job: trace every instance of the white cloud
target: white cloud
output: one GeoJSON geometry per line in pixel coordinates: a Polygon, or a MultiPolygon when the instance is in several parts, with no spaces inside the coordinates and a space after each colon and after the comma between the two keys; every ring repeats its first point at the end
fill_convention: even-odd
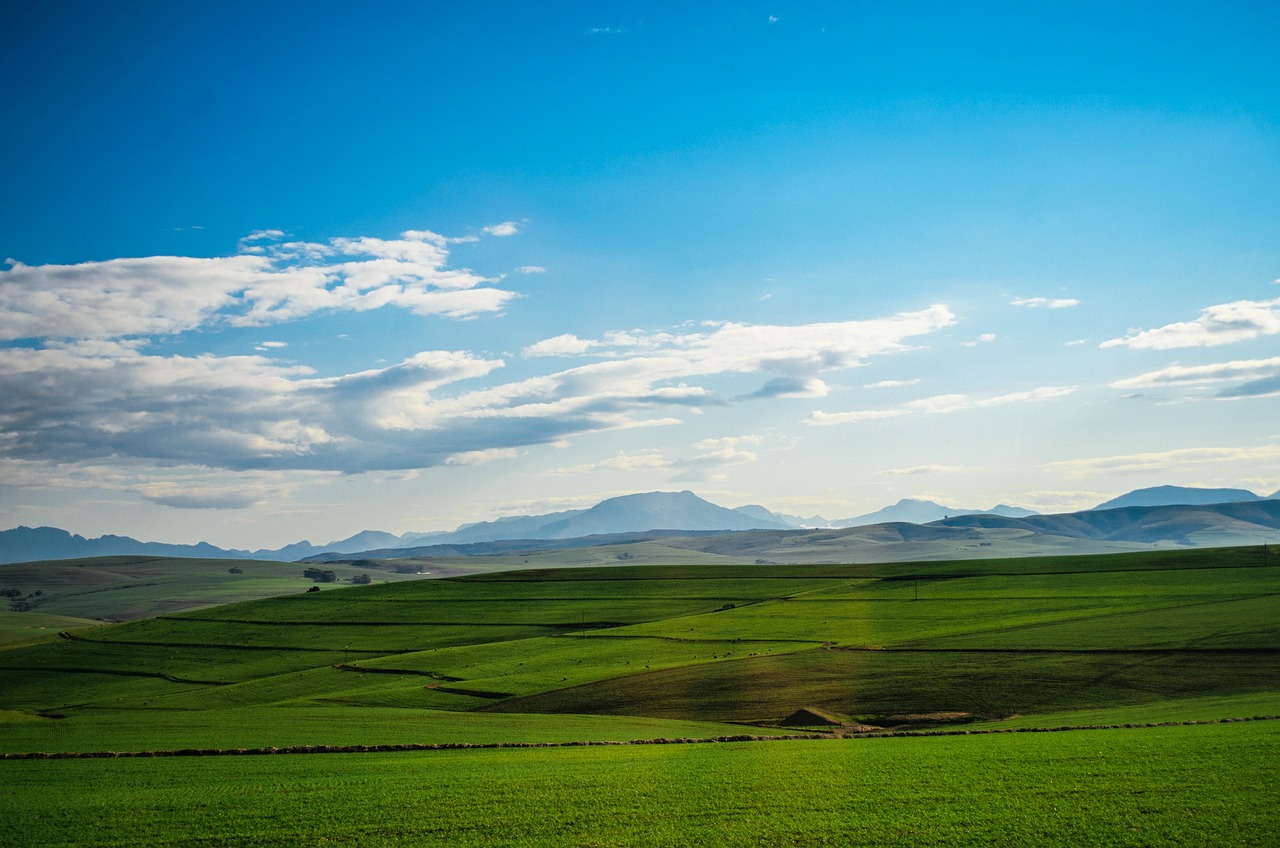
{"type": "Polygon", "coordinates": [[[187,509],[240,509],[283,500],[304,489],[314,489],[335,475],[301,471],[288,472],[228,471],[187,464],[160,464],[123,457],[103,462],[59,462],[0,458],[0,476],[9,487],[49,489],[55,491],[86,491],[95,490],[128,492],[157,505],[187,509]]]}
{"type": "Polygon", "coordinates": [[[543,266],[531,265],[524,265],[517,268],[517,272],[524,274],[536,274],[545,273],[547,269],[543,266]]]}
{"type": "Polygon", "coordinates": [[[995,333],[984,333],[977,337],[977,339],[962,343],[962,346],[967,347],[975,347],[981,343],[990,343],[995,341],[997,337],[995,333]]]}
{"type": "Polygon", "coordinates": [[[243,239],[241,255],[207,258],[160,256],[116,259],[72,265],[29,266],[15,261],[9,269],[0,269],[0,341],[29,338],[112,339],[141,335],[176,334],[209,325],[255,326],[294,320],[322,311],[363,311],[391,305],[421,314],[462,318],[501,310],[516,294],[486,285],[493,281],[467,270],[448,268],[449,255],[442,237],[426,231],[407,231],[400,239],[338,238],[324,244],[280,241],[281,231],[261,231],[243,239]]]}
{"type": "Polygon", "coordinates": [[[904,468],[886,469],[876,473],[881,475],[894,476],[912,476],[928,474],[937,474],[960,473],[970,470],[963,466],[959,466],[935,464],[924,465],[904,468]]]}
{"type": "Polygon", "coordinates": [[[1099,346],[1105,348],[1123,346],[1135,349],[1167,349],[1216,346],[1254,339],[1260,336],[1280,333],[1280,298],[1263,301],[1238,301],[1208,307],[1202,310],[1200,317],[1193,321],[1168,324],[1159,328],[1144,330],[1131,329],[1126,337],[1107,340],[1099,346]]]}
{"type": "Polygon", "coordinates": [[[1203,385],[1218,383],[1234,383],[1238,385],[1220,390],[1217,396],[1226,398],[1268,395],[1280,393],[1280,356],[1266,359],[1240,360],[1197,366],[1185,366],[1175,365],[1113,382],[1111,387],[1123,390],[1172,386],[1203,385]]]}
{"type": "Polygon", "coordinates": [[[452,466],[468,466],[483,465],[495,460],[515,458],[518,454],[516,450],[511,448],[494,448],[490,449],[460,452],[446,457],[442,464],[452,466]]]}
{"type": "Polygon", "coordinates": [[[759,389],[752,393],[742,396],[742,399],[793,398],[814,398],[825,397],[830,393],[830,389],[822,380],[815,377],[798,377],[784,376],[770,379],[759,389]]]}
{"type": "Polygon", "coordinates": [[[637,454],[621,452],[614,456],[597,462],[557,469],[547,472],[551,476],[566,476],[588,474],[605,470],[632,473],[647,471],[662,471],[671,468],[671,463],[659,451],[648,451],[637,454]]]}
{"type": "Polygon", "coordinates": [[[874,383],[864,384],[863,388],[870,389],[888,388],[903,387],[917,384],[921,381],[918,378],[909,380],[894,380],[892,379],[879,381],[874,383]]]}
{"type": "Polygon", "coordinates": [[[515,222],[509,221],[501,223],[483,228],[483,232],[496,237],[506,237],[514,235],[518,232],[518,226],[515,222]]]}
{"type": "Polygon", "coordinates": [[[1261,445],[1263,446],[1193,448],[1069,460],[1048,463],[1044,467],[1047,471],[1072,477],[1090,477],[1107,474],[1168,473],[1210,465],[1216,469],[1221,465],[1239,463],[1255,468],[1261,463],[1274,463],[1280,460],[1280,445],[1261,445]]]}
{"type": "Polygon", "coordinates": [[[562,334],[562,335],[547,339],[526,347],[522,350],[522,355],[526,357],[540,357],[574,355],[586,353],[595,343],[583,340],[572,334],[562,334]]]}
{"type": "MultiPolygon", "coordinates": [[[[596,359],[576,367],[504,383],[488,381],[506,363],[460,351],[423,351],[394,364],[353,373],[319,376],[305,366],[281,363],[268,356],[159,355],[140,339],[47,341],[40,347],[0,348],[0,459],[59,463],[133,461],[244,471],[302,470],[353,473],[475,463],[510,458],[525,446],[560,443],[584,433],[680,423],[670,412],[727,403],[701,381],[727,374],[760,374],[776,388],[784,383],[817,393],[822,371],[858,365],[869,356],[908,350],[907,340],[953,323],[945,306],[878,319],[784,327],[729,324],[678,333],[618,332],[590,342],[566,336],[557,343],[562,350],[586,347],[596,359]]],[[[756,458],[746,441],[695,445],[696,454],[668,466],[676,474],[691,475],[756,458]]],[[[175,489],[150,489],[149,497],[175,505],[232,505],[236,498],[220,489],[184,503],[175,489]]],[[[389,254],[415,247],[364,242],[359,251],[389,254]]]]}
{"type": "Polygon", "coordinates": [[[1011,305],[1030,308],[1040,308],[1057,309],[1073,307],[1079,305],[1080,301],[1073,298],[1058,298],[1033,297],[1029,298],[1016,298],[1010,301],[1011,305]]]}
{"type": "Polygon", "coordinates": [[[896,408],[873,410],[864,410],[834,413],[814,411],[805,422],[809,424],[825,426],[901,417],[916,414],[948,414],[961,411],[1057,398],[1073,393],[1077,388],[1073,386],[1052,386],[984,398],[977,398],[962,394],[950,394],[934,396],[907,402],[896,408]]]}

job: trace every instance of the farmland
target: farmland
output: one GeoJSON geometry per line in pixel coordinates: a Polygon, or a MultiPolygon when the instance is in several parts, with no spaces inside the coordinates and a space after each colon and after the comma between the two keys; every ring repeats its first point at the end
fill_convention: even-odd
{"type": "Polygon", "coordinates": [[[116,810],[88,844],[177,844],[198,830],[213,844],[311,844],[326,835],[351,844],[392,844],[403,839],[454,844],[739,844],[846,843],[967,844],[986,831],[1007,844],[1264,844],[1277,825],[1270,767],[1280,745],[1280,729],[1273,721],[1031,734],[971,734],[978,730],[1217,720],[1280,714],[1280,567],[1255,547],[928,563],[774,566],[704,565],[537,570],[372,585],[246,601],[104,626],[64,628],[62,638],[33,640],[18,633],[0,656],[0,752],[126,752],[316,746],[553,744],[639,740],[965,729],[965,736],[736,742],[700,745],[462,750],[265,757],[4,760],[5,812],[23,825],[24,845],[71,845],[103,806],[116,810]],[[836,717],[846,726],[782,726],[801,707],[836,717]],[[60,808],[48,790],[72,784],[90,788],[60,808]],[[271,788],[249,798],[236,790],[247,780],[271,788]],[[731,811],[736,824],[723,831],[705,826],[731,811]]]}

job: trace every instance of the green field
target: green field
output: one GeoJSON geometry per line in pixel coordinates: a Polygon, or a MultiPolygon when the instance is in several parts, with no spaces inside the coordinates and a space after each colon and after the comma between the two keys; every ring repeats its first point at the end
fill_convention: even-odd
{"type": "MultiPolygon", "coordinates": [[[[308,591],[316,583],[303,575],[306,564],[230,559],[194,559],[142,556],[111,556],[27,563],[0,564],[0,588],[19,590],[31,612],[90,620],[127,621],[180,611],[308,591]]],[[[377,583],[422,579],[422,575],[397,573],[392,569],[363,567],[339,563],[320,566],[333,571],[338,580],[349,582],[353,576],[367,574],[377,583]]],[[[12,613],[5,603],[0,608],[0,644],[9,641],[7,634],[27,626],[29,612],[12,613]]],[[[320,584],[328,590],[341,584],[320,584]]]]}
{"type": "MultiPolygon", "coordinates": [[[[519,571],[298,593],[79,629],[41,610],[0,649],[0,752],[153,752],[328,745],[572,743],[804,733],[781,725],[794,711],[811,707],[846,724],[811,728],[831,735],[947,729],[1055,728],[1280,716],[1280,568],[1254,548],[926,563],[777,566],[701,565],[519,571]]],[[[179,844],[197,827],[210,844],[394,844],[398,840],[445,844],[743,844],[906,844],[971,844],[984,828],[1005,844],[1266,844],[1280,823],[1273,783],[1260,777],[1275,759],[1280,723],[1254,722],[1180,727],[906,738],[244,757],[2,761],[4,813],[24,825],[24,845],[179,844]],[[60,803],[46,790],[72,784],[97,788],[60,803]],[[110,821],[85,841],[81,824],[108,809],[110,821]],[[271,789],[245,796],[246,780],[271,789]],[[727,815],[743,830],[714,825],[727,815]]]]}
{"type": "Polygon", "coordinates": [[[584,748],[444,751],[420,753],[0,762],[7,831],[27,846],[341,845],[580,846],[1004,845],[1025,846],[1273,845],[1277,820],[1274,766],[1280,758],[1280,729],[1273,722],[1200,727],[984,736],[584,748]]]}

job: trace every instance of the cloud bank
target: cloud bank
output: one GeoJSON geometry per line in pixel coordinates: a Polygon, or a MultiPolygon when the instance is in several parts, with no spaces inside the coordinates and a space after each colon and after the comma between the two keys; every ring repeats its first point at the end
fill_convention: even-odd
{"type": "MultiPolygon", "coordinates": [[[[240,240],[238,255],[207,258],[166,256],[115,259],[71,265],[26,265],[11,258],[0,272],[0,340],[41,339],[115,339],[148,335],[170,335],[212,325],[253,326],[295,321],[318,312],[365,311],[393,305],[420,314],[461,318],[500,311],[516,294],[490,285],[495,281],[464,269],[450,269],[447,238],[428,231],[407,231],[398,239],[336,238],[324,243],[285,240],[283,231],[267,229],[240,240]]],[[[507,235],[504,224],[489,229],[498,235],[507,235]]]]}
{"type": "MultiPolygon", "coordinates": [[[[14,264],[0,274],[0,339],[25,343],[0,346],[0,460],[43,463],[147,462],[157,467],[269,472],[298,471],[357,473],[477,464],[514,457],[526,446],[561,442],[583,433],[680,423],[679,413],[737,401],[824,396],[824,372],[860,365],[869,357],[911,350],[911,341],[954,323],[952,312],[940,305],[875,319],[790,326],[717,323],[672,332],[614,331],[594,340],[563,334],[524,347],[527,361],[576,355],[586,362],[503,382],[505,360],[461,350],[425,350],[383,367],[332,376],[275,358],[286,343],[263,340],[252,355],[183,355],[159,352],[151,337],[240,326],[281,325],[321,313],[395,307],[423,315],[462,318],[497,312],[516,295],[477,273],[449,267],[449,245],[460,241],[426,231],[407,231],[399,239],[337,238],[324,243],[291,241],[280,230],[265,230],[241,239],[238,255],[218,258],[150,257],[59,266],[14,264]],[[732,399],[720,396],[713,383],[726,375],[758,376],[758,390],[732,399]]],[[[213,486],[195,494],[156,484],[142,494],[158,504],[231,508],[253,500],[213,486]]],[[[753,453],[727,441],[671,466],[672,473],[685,474],[754,459],[753,453]]],[[[492,236],[511,237],[517,224],[506,222],[485,229],[492,236]]]]}

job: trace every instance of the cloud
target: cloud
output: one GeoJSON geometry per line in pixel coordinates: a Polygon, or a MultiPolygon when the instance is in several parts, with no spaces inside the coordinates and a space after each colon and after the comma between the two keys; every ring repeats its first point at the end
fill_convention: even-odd
{"type": "Polygon", "coordinates": [[[546,272],[546,268],[542,266],[532,265],[519,266],[516,270],[520,273],[525,274],[538,274],[546,272]]]}
{"type": "Polygon", "coordinates": [[[761,444],[762,440],[760,436],[746,435],[703,440],[691,446],[698,452],[692,456],[680,459],[669,459],[658,451],[647,451],[636,454],[621,453],[598,462],[557,469],[548,473],[552,476],[566,476],[591,474],[602,471],[620,471],[630,474],[648,472],[665,472],[669,474],[668,482],[702,481],[715,477],[717,472],[724,467],[757,461],[758,455],[753,451],[744,449],[740,446],[761,444]]]}
{"type": "Polygon", "coordinates": [[[670,482],[693,482],[724,478],[717,472],[728,466],[754,462],[758,460],[758,455],[755,451],[741,449],[739,445],[758,445],[763,440],[758,436],[735,436],[700,441],[693,446],[701,452],[692,457],[672,463],[672,468],[677,472],[670,478],[670,482]]]}
{"type": "Polygon", "coordinates": [[[492,448],[483,450],[461,452],[446,457],[443,464],[453,466],[468,466],[483,465],[495,460],[515,458],[519,453],[513,448],[492,448]]]}
{"type": "Polygon", "coordinates": [[[158,464],[126,457],[117,457],[104,461],[60,462],[0,458],[0,477],[8,487],[47,489],[57,491],[111,490],[131,493],[148,502],[167,507],[187,509],[241,509],[284,500],[303,488],[313,490],[324,482],[326,475],[312,472],[291,472],[286,475],[276,472],[238,471],[232,472],[185,464],[158,464]]]}
{"type": "Polygon", "coordinates": [[[516,294],[488,285],[493,281],[467,270],[448,268],[449,254],[443,237],[427,231],[408,231],[400,239],[338,238],[325,243],[285,242],[281,230],[258,231],[242,240],[240,255],[208,258],[161,256],[115,259],[71,265],[28,265],[15,261],[9,269],[0,269],[0,340],[35,339],[116,339],[143,335],[176,334],[208,326],[257,326],[296,320],[318,312],[365,311],[393,305],[420,314],[463,318],[501,310],[516,294]]]}
{"type": "Polygon", "coordinates": [[[1072,477],[1088,477],[1107,474],[1167,473],[1209,465],[1216,467],[1224,464],[1239,463],[1255,467],[1261,463],[1274,463],[1280,460],[1280,444],[1246,447],[1220,447],[1176,449],[1164,451],[1058,461],[1043,466],[1047,471],[1072,477]]]}
{"type": "Polygon", "coordinates": [[[484,233],[497,237],[506,237],[514,235],[518,232],[518,226],[515,222],[509,221],[482,228],[484,233]]]}
{"type": "Polygon", "coordinates": [[[826,426],[901,417],[916,414],[948,414],[956,412],[1050,399],[1066,396],[1077,389],[1073,386],[1051,386],[985,398],[977,398],[962,394],[946,394],[911,401],[890,409],[866,410],[832,413],[816,411],[805,420],[808,424],[826,426]]]}
{"type": "Polygon", "coordinates": [[[977,339],[962,343],[962,346],[967,347],[975,347],[981,343],[990,343],[995,341],[997,337],[995,333],[985,333],[980,335],[977,339]]]}
{"type": "Polygon", "coordinates": [[[1221,389],[1216,396],[1224,398],[1234,398],[1260,396],[1280,393],[1280,356],[1266,359],[1239,360],[1200,366],[1183,366],[1175,365],[1113,382],[1110,387],[1124,390],[1189,385],[1194,386],[1218,383],[1236,383],[1237,385],[1221,389]]]}
{"type": "Polygon", "coordinates": [[[913,476],[927,474],[961,473],[970,470],[963,466],[931,464],[905,468],[887,469],[877,472],[881,475],[894,476],[913,476]]]}
{"type": "MultiPolygon", "coordinates": [[[[579,434],[680,423],[671,412],[727,403],[705,381],[725,375],[758,374],[782,396],[782,389],[817,392],[824,371],[860,365],[868,357],[909,350],[908,340],[952,324],[954,317],[943,306],[876,319],[793,326],[726,324],[671,333],[614,332],[594,341],[568,336],[539,343],[543,349],[586,349],[593,360],[572,368],[501,382],[505,361],[453,350],[425,350],[392,364],[352,373],[320,375],[306,366],[277,361],[269,356],[163,355],[141,339],[46,340],[40,347],[0,347],[0,459],[61,464],[127,462],[260,473],[303,471],[357,473],[480,463],[513,457],[521,447],[561,443],[579,434]]],[[[698,453],[669,467],[672,472],[687,475],[754,458],[743,442],[696,446],[698,453]]],[[[155,501],[184,506],[234,504],[231,492],[213,489],[185,500],[175,489],[151,489],[146,494],[155,501]]],[[[362,244],[358,250],[383,254],[415,250],[415,245],[362,244]]]]}
{"type": "Polygon", "coordinates": [[[562,335],[547,339],[526,347],[522,350],[522,355],[526,357],[540,357],[574,355],[585,353],[592,347],[594,343],[583,340],[572,334],[562,334],[562,335]]]}
{"type": "Polygon", "coordinates": [[[918,378],[909,380],[884,380],[873,383],[864,384],[863,388],[870,389],[886,388],[903,387],[917,384],[921,381],[918,378]]]}
{"type": "Polygon", "coordinates": [[[1030,308],[1040,308],[1057,309],[1073,307],[1079,305],[1080,301],[1073,298],[1058,298],[1033,297],[1029,298],[1016,298],[1010,301],[1011,305],[1030,308]]]}
{"type": "Polygon", "coordinates": [[[1155,329],[1141,330],[1131,329],[1126,337],[1107,340],[1101,343],[1102,348],[1122,346],[1134,349],[1167,349],[1216,346],[1254,339],[1260,336],[1280,333],[1280,298],[1263,301],[1238,301],[1208,307],[1202,310],[1200,317],[1193,321],[1169,324],[1155,329]]]}
{"type": "Polygon", "coordinates": [[[826,397],[830,391],[829,387],[820,379],[813,377],[800,377],[785,376],[774,378],[766,382],[761,388],[754,392],[740,397],[739,399],[800,398],[811,398],[826,397]]]}
{"type": "Polygon", "coordinates": [[[614,456],[598,462],[556,469],[546,472],[551,476],[568,476],[589,474],[601,471],[621,471],[629,473],[648,471],[660,471],[669,469],[672,463],[659,452],[653,450],[637,454],[621,452],[614,456]]]}

